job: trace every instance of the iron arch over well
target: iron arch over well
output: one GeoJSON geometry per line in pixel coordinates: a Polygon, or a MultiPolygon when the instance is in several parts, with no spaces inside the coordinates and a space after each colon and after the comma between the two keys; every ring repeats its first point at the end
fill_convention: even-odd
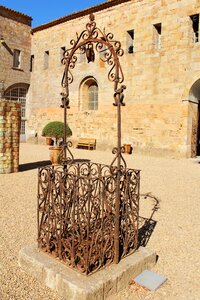
{"type": "MultiPolygon", "coordinates": [[[[119,57],[123,55],[120,42],[113,39],[113,34],[100,30],[94,21],[94,15],[90,14],[90,22],[86,24],[86,29],[70,43],[72,47],[65,51],[63,61],[65,67],[62,82],[62,106],[64,110],[64,118],[65,130],[63,146],[63,156],[62,165],[57,168],[47,167],[39,170],[38,202],[38,247],[56,256],[71,266],[86,274],[92,273],[113,262],[118,263],[120,259],[136,251],[138,244],[139,193],[140,170],[128,169],[123,154],[125,149],[121,145],[121,107],[125,105],[123,101],[125,85],[121,85],[124,79],[119,57]],[[69,84],[73,82],[73,70],[77,61],[76,50],[86,55],[88,62],[93,62],[95,58],[95,51],[103,53],[101,59],[111,67],[107,77],[114,85],[113,104],[117,109],[117,145],[113,150],[114,158],[110,165],[103,165],[90,162],[76,163],[69,148],[71,144],[67,139],[66,131],[67,119],[67,111],[70,107],[69,90],[69,84]],[[47,187],[52,186],[51,192],[47,187]]],[[[97,82],[89,81],[88,86],[94,92],[97,86],[97,82]]]]}

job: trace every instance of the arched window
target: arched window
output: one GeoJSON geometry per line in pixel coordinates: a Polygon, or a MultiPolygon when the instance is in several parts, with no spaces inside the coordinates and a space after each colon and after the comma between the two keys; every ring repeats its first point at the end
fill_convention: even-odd
{"type": "Polygon", "coordinates": [[[87,78],[83,80],[80,86],[80,108],[83,110],[98,110],[98,88],[97,81],[92,77],[87,77],[87,78]]]}
{"type": "Polygon", "coordinates": [[[98,108],[98,89],[97,84],[93,84],[95,83],[91,84],[88,88],[88,109],[91,110],[97,110],[98,108]]]}
{"type": "Polygon", "coordinates": [[[28,87],[27,85],[19,84],[20,85],[15,85],[11,87],[5,91],[4,96],[4,98],[10,100],[19,101],[21,104],[21,133],[20,131],[21,136],[21,140],[24,140],[25,138],[25,132],[26,114],[26,97],[28,89],[28,87]]]}

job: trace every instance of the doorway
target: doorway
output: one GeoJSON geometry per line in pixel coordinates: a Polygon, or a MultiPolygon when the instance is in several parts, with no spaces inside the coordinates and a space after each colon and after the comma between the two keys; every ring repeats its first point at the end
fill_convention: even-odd
{"type": "Polygon", "coordinates": [[[191,153],[192,153],[191,157],[193,157],[199,155],[200,155],[200,79],[198,79],[192,86],[189,93],[189,99],[191,104],[190,107],[190,114],[192,121],[191,144],[191,153]]]}
{"type": "Polygon", "coordinates": [[[198,119],[197,126],[197,140],[196,155],[199,156],[200,156],[200,102],[198,102],[198,116],[196,117],[198,117],[197,121],[198,119]]]}
{"type": "Polygon", "coordinates": [[[6,90],[5,95],[4,93],[4,98],[8,100],[19,101],[21,104],[21,124],[20,137],[20,141],[22,142],[26,141],[26,120],[27,122],[26,115],[26,101],[28,88],[27,85],[23,85],[21,84],[19,85],[15,85],[6,90]]]}

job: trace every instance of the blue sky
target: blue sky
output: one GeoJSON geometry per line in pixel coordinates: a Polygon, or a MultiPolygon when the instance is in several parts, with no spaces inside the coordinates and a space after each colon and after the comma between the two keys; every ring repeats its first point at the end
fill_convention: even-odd
{"type": "Polygon", "coordinates": [[[77,11],[105,2],[107,1],[105,0],[50,0],[0,0],[0,5],[4,6],[11,9],[21,12],[32,17],[33,19],[32,24],[32,28],[48,22],[52,21],[56,19],[77,11]]]}

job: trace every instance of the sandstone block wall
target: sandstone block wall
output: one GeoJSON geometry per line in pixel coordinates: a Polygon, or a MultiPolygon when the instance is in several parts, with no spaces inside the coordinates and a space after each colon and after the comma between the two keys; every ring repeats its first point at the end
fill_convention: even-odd
{"type": "MultiPolygon", "coordinates": [[[[200,2],[195,0],[179,0],[159,1],[133,0],[96,12],[95,19],[98,27],[114,34],[114,39],[119,40],[124,50],[124,56],[120,59],[125,79],[124,84],[128,87],[125,91],[125,99],[126,107],[122,109],[123,142],[131,143],[137,151],[154,155],[180,157],[190,157],[195,155],[197,123],[198,117],[197,104],[191,105],[190,92],[192,86],[200,77],[200,42],[194,43],[194,37],[190,15],[200,14],[200,2]],[[161,48],[155,47],[154,38],[155,29],[154,24],[161,24],[161,48]],[[129,30],[134,30],[134,53],[128,53],[127,44],[127,35],[129,30]]],[[[82,16],[41,30],[35,31],[32,37],[32,52],[35,56],[35,65],[31,77],[31,87],[29,103],[29,118],[28,122],[29,132],[37,130],[39,136],[44,124],[48,122],[50,117],[63,119],[62,112],[58,113],[60,104],[61,81],[64,68],[60,63],[61,55],[61,47],[70,48],[70,40],[76,37],[76,31],[79,35],[88,21],[88,15],[82,16]],[[44,68],[44,52],[48,50],[48,68],[44,68]]],[[[110,68],[99,59],[98,53],[95,62],[89,64],[77,55],[77,62],[75,67],[72,71],[74,80],[70,87],[70,99],[69,124],[73,131],[73,137],[76,141],[80,137],[95,137],[97,141],[97,146],[103,149],[116,146],[116,111],[112,108],[113,98],[113,84],[107,78],[110,68]],[[98,85],[98,95],[99,105],[97,111],[90,111],[85,108],[81,90],[81,84],[86,77],[94,77],[98,85]]]]}
{"type": "Polygon", "coordinates": [[[0,10],[0,33],[4,40],[4,43],[0,43],[0,82],[3,82],[5,90],[14,84],[23,83],[30,84],[30,66],[31,44],[31,18],[17,12],[1,7],[0,10]],[[13,53],[14,49],[21,50],[21,63],[20,68],[13,68],[13,53]]]}
{"type": "Polygon", "coordinates": [[[21,107],[19,102],[10,101],[4,100],[0,100],[0,174],[5,173],[18,172],[19,164],[19,139],[20,133],[21,111],[21,107]]]}

